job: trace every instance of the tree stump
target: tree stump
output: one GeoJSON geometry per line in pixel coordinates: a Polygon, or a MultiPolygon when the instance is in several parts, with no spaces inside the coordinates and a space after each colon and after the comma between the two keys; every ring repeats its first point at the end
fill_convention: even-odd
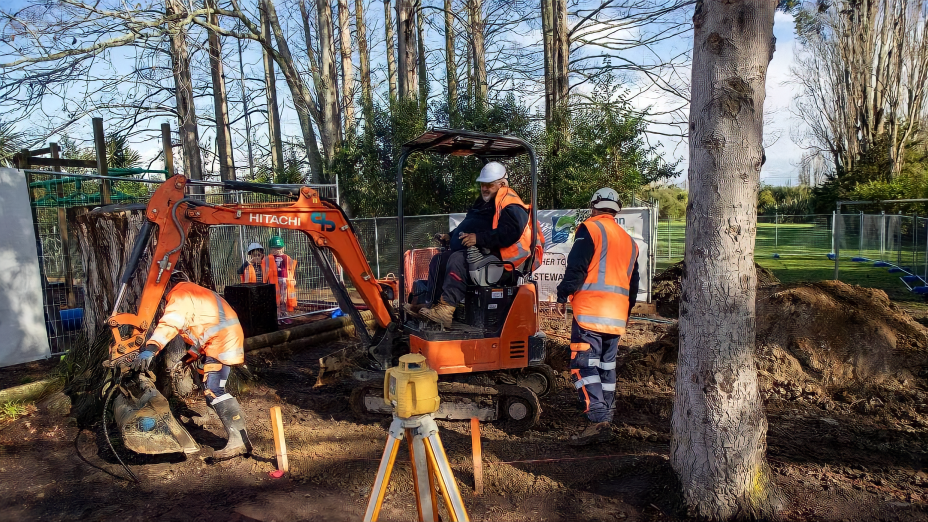
{"type": "MultiPolygon", "coordinates": [[[[73,354],[83,360],[73,361],[83,366],[90,387],[94,386],[94,380],[102,380],[104,371],[100,363],[108,358],[108,349],[112,338],[107,322],[119,289],[119,283],[144,220],[144,210],[116,210],[109,212],[90,212],[76,216],[73,228],[76,232],[85,274],[85,303],[83,328],[87,341],[86,353],[73,354]]],[[[210,289],[215,289],[210,267],[208,226],[194,224],[191,228],[175,268],[188,276],[190,281],[210,289]]],[[[152,261],[153,244],[158,235],[157,226],[148,246],[143,253],[133,278],[129,282],[126,294],[119,311],[132,312],[137,309],[148,271],[152,261]]],[[[165,395],[185,395],[197,388],[188,372],[181,378],[158,379],[159,387],[165,395]]],[[[181,340],[175,340],[167,345],[159,370],[160,376],[168,377],[167,369],[182,357],[187,348],[181,340]]],[[[151,323],[153,328],[163,313],[163,301],[151,323]]],[[[172,288],[169,284],[164,295],[172,288]]]]}

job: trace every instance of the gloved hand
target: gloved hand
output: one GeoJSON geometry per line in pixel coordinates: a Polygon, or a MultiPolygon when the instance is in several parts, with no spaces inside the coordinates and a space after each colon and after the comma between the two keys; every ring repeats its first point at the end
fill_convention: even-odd
{"type": "Polygon", "coordinates": [[[150,350],[153,347],[147,346],[144,350],[140,352],[136,359],[131,364],[131,368],[144,373],[148,370],[155,354],[155,352],[150,350]]]}

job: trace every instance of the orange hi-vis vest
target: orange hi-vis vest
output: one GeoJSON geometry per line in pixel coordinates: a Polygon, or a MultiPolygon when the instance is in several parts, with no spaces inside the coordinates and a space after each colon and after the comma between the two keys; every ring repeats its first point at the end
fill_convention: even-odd
{"type": "Polygon", "coordinates": [[[581,287],[571,298],[573,317],[582,328],[599,333],[624,335],[629,314],[629,291],[631,278],[638,255],[638,246],[623,228],[617,224],[612,216],[606,214],[589,218],[584,223],[592,239],[595,249],[585,280],[581,287]]]}
{"type": "Polygon", "coordinates": [[[231,306],[216,293],[193,283],[183,282],[176,285],[168,294],[164,313],[147,343],[158,345],[159,352],[172,339],[179,334],[187,344],[194,346],[200,353],[213,358],[226,365],[235,365],[244,363],[244,335],[237,316],[231,306]]]}
{"type": "MultiPolygon", "coordinates": [[[[268,256],[264,256],[263,260],[261,261],[262,283],[272,283],[276,286],[277,282],[275,277],[270,277],[271,271],[270,260],[268,256]]],[[[257,279],[256,272],[253,265],[249,264],[245,271],[241,275],[241,283],[254,283],[258,282],[257,279]]],[[[274,268],[274,273],[276,273],[276,265],[274,268]]]]}
{"type": "MultiPolygon", "coordinates": [[[[495,230],[497,226],[502,212],[508,205],[517,205],[529,212],[529,218],[518,241],[512,245],[499,249],[503,261],[511,262],[517,269],[529,257],[530,253],[532,237],[530,207],[524,203],[515,191],[508,187],[501,187],[495,196],[495,213],[492,225],[495,230]]],[[[540,265],[544,250],[544,237],[540,225],[536,222],[536,237],[538,238],[532,270],[537,269],[540,265]]],[[[510,266],[506,265],[506,270],[512,270],[510,266]]]]}
{"type": "MultiPolygon", "coordinates": [[[[285,254],[278,254],[285,259],[287,270],[287,274],[285,278],[286,282],[286,306],[288,311],[293,311],[297,304],[297,298],[295,276],[297,261],[285,254]]],[[[271,282],[275,285],[276,303],[280,305],[279,277],[271,277],[271,282]]],[[[273,268],[274,273],[277,274],[277,270],[276,261],[274,261],[273,268]]],[[[275,257],[272,253],[265,258],[268,259],[275,257]]]]}

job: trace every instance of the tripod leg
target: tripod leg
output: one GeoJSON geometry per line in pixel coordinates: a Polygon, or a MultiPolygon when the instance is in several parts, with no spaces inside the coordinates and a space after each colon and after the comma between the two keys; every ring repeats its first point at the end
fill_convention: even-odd
{"type": "Polygon", "coordinates": [[[406,437],[409,450],[419,518],[419,522],[439,522],[438,507],[435,491],[434,477],[426,453],[424,439],[414,436],[411,430],[406,430],[406,437]]]}
{"type": "Polygon", "coordinates": [[[445,502],[453,522],[470,522],[467,514],[443,447],[437,432],[434,432],[425,439],[425,447],[429,460],[439,479],[439,485],[445,502]]]}
{"type": "Polygon", "coordinates": [[[379,514],[392,470],[399,448],[400,439],[397,438],[391,433],[388,439],[373,486],[367,509],[364,518],[364,522],[377,522],[379,514]]]}

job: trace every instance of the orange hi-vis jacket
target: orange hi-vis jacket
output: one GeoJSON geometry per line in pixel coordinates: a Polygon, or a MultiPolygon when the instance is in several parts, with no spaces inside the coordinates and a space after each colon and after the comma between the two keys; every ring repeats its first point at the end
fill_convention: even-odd
{"type": "Polygon", "coordinates": [[[600,333],[624,335],[626,331],[626,323],[629,316],[629,291],[632,274],[638,255],[638,248],[635,242],[622,227],[618,225],[612,216],[605,214],[587,219],[584,224],[593,241],[595,249],[585,280],[579,290],[575,292],[571,298],[574,319],[584,329],[600,333]]]}
{"type": "Polygon", "coordinates": [[[187,344],[194,346],[200,353],[213,358],[226,365],[236,365],[244,363],[244,335],[237,316],[231,306],[216,293],[193,283],[180,282],[168,293],[165,311],[148,342],[157,346],[159,351],[172,339],[179,334],[187,344]]]}
{"type": "MultiPolygon", "coordinates": [[[[518,205],[529,212],[529,219],[518,241],[512,245],[499,249],[503,261],[511,262],[517,268],[529,257],[530,253],[532,236],[530,207],[524,203],[515,191],[508,187],[501,187],[495,196],[495,213],[492,225],[495,230],[497,226],[502,212],[508,205],[518,205]]],[[[532,270],[536,269],[540,266],[544,250],[544,237],[540,226],[536,221],[536,236],[539,240],[536,250],[532,270]]],[[[506,270],[511,270],[510,266],[506,264],[506,270]]]]}
{"type": "MultiPolygon", "coordinates": [[[[293,311],[297,303],[297,298],[295,276],[297,261],[285,254],[279,254],[279,256],[284,258],[287,269],[286,284],[286,306],[288,311],[293,311]]],[[[279,307],[280,303],[279,277],[271,277],[271,282],[275,285],[276,301],[279,307]]],[[[276,261],[274,261],[273,268],[273,273],[277,275],[277,270],[276,261]]],[[[264,258],[269,260],[276,256],[272,254],[264,258]]]]}
{"type": "MultiPolygon", "coordinates": [[[[271,276],[271,271],[270,258],[266,255],[260,263],[262,274],[262,283],[273,283],[276,287],[277,283],[277,278],[271,276]]],[[[249,264],[245,271],[241,275],[241,283],[254,283],[258,282],[257,279],[256,272],[253,265],[249,264]]],[[[273,272],[276,274],[277,270],[275,265],[273,272]]]]}

